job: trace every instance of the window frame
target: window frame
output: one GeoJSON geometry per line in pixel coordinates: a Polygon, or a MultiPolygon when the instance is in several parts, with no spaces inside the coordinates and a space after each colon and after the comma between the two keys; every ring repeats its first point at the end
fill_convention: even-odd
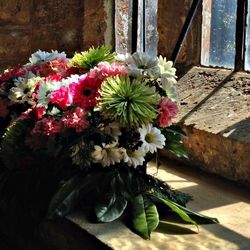
{"type": "MultiPolygon", "coordinates": [[[[201,49],[201,54],[200,63],[202,66],[209,67],[224,68],[228,68],[233,70],[234,71],[250,71],[245,69],[245,65],[246,43],[247,24],[248,4],[248,0],[237,0],[236,5],[237,7],[236,12],[236,16],[235,39],[235,50],[234,65],[232,68],[230,67],[224,67],[220,65],[205,65],[201,62],[204,61],[208,61],[207,56],[209,57],[209,51],[210,43],[203,37],[208,35],[204,33],[204,27],[208,26],[210,28],[206,31],[209,33],[210,31],[211,23],[208,17],[206,20],[204,17],[202,25],[201,49]]],[[[203,1],[202,16],[204,12],[205,11],[209,12],[213,11],[205,8],[209,8],[209,2],[205,3],[203,1]],[[205,6],[204,8],[204,4],[208,4],[205,6]]]]}

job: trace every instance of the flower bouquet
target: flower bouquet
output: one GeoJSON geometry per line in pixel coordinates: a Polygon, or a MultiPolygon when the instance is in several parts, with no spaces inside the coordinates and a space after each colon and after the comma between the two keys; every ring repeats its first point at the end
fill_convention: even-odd
{"type": "Polygon", "coordinates": [[[150,234],[157,226],[162,216],[171,213],[177,213],[185,222],[195,224],[200,222],[213,223],[217,220],[193,212],[185,207],[191,196],[173,190],[166,183],[146,173],[147,162],[154,159],[158,163],[158,151],[165,148],[182,157],[186,157],[182,139],[187,135],[177,126],[172,125],[171,120],[178,113],[177,97],[175,87],[176,80],[175,71],[171,62],[162,57],[151,57],[145,53],[137,52],[131,55],[115,55],[109,47],[102,46],[80,53],[75,53],[72,59],[68,59],[65,53],[37,51],[30,58],[28,63],[5,71],[0,77],[0,159],[1,163],[0,200],[13,205],[13,198],[8,197],[6,190],[12,186],[12,196],[23,197],[25,187],[27,205],[33,198],[33,203],[45,203],[48,217],[65,216],[77,206],[89,207],[91,217],[98,222],[110,222],[127,213],[133,231],[148,240],[150,234]]]}

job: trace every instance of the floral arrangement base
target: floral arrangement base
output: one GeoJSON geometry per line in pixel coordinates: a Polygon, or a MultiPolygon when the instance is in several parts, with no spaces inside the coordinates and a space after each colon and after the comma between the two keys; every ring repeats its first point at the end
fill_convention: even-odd
{"type": "Polygon", "coordinates": [[[120,217],[123,213],[127,213],[133,230],[145,239],[149,239],[151,233],[158,226],[159,220],[170,213],[176,213],[183,221],[196,225],[200,223],[217,223],[216,219],[193,212],[186,208],[186,204],[190,198],[188,195],[172,190],[167,184],[152,176],[146,174],[147,162],[154,158],[158,163],[158,151],[164,148],[171,151],[179,157],[187,157],[183,142],[187,137],[180,127],[172,124],[172,118],[178,113],[178,104],[175,86],[176,81],[175,70],[171,62],[162,57],[151,57],[145,53],[136,52],[132,55],[115,55],[108,47],[102,46],[80,53],[76,53],[72,59],[68,59],[65,53],[37,51],[29,58],[29,63],[6,70],[0,77],[0,158],[1,162],[0,198],[5,207],[13,210],[19,204],[39,210],[50,218],[67,215],[77,206],[89,206],[97,222],[110,222],[120,217]]]}

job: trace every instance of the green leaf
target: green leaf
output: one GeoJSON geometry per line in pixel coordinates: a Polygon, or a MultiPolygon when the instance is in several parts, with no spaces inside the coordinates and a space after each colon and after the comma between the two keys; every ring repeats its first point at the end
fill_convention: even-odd
{"type": "Polygon", "coordinates": [[[209,217],[193,211],[189,209],[178,204],[174,203],[175,205],[176,206],[181,209],[189,215],[189,217],[193,219],[196,223],[201,224],[208,224],[219,223],[218,219],[216,218],[209,217]]]}
{"type": "Polygon", "coordinates": [[[196,221],[195,221],[186,213],[185,208],[169,200],[161,198],[155,195],[152,195],[159,200],[164,204],[169,207],[172,211],[176,213],[185,221],[189,223],[194,224],[197,228],[198,230],[198,227],[196,221]]]}
{"type": "Polygon", "coordinates": [[[168,144],[164,147],[167,149],[171,152],[175,154],[178,157],[183,157],[188,159],[187,151],[185,147],[182,142],[172,143],[171,141],[170,143],[166,143],[168,144]]]}
{"type": "Polygon", "coordinates": [[[48,212],[48,216],[50,217],[54,217],[55,215],[62,216],[63,216],[70,212],[71,209],[75,206],[79,196],[79,192],[81,188],[82,180],[82,178],[78,176],[74,176],[71,178],[65,183],[62,186],[55,194],[52,199],[49,205],[48,212]]]}
{"type": "Polygon", "coordinates": [[[113,192],[112,193],[108,193],[102,203],[98,204],[95,208],[95,213],[98,221],[103,222],[109,222],[113,221],[121,216],[125,209],[127,205],[127,201],[124,197],[113,192]]]}
{"type": "Polygon", "coordinates": [[[159,217],[156,206],[153,203],[149,198],[144,195],[138,195],[138,196],[133,199],[135,200],[132,200],[133,212],[133,226],[136,232],[144,238],[146,239],[150,239],[150,235],[153,230],[155,230],[159,223],[159,217]]]}

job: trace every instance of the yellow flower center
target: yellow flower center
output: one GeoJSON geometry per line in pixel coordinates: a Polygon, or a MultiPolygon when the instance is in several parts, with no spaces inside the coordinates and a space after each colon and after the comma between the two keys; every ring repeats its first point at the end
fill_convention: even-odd
{"type": "Polygon", "coordinates": [[[153,138],[154,138],[152,134],[148,133],[147,135],[146,133],[145,140],[147,143],[152,143],[153,142],[153,138]]]}

